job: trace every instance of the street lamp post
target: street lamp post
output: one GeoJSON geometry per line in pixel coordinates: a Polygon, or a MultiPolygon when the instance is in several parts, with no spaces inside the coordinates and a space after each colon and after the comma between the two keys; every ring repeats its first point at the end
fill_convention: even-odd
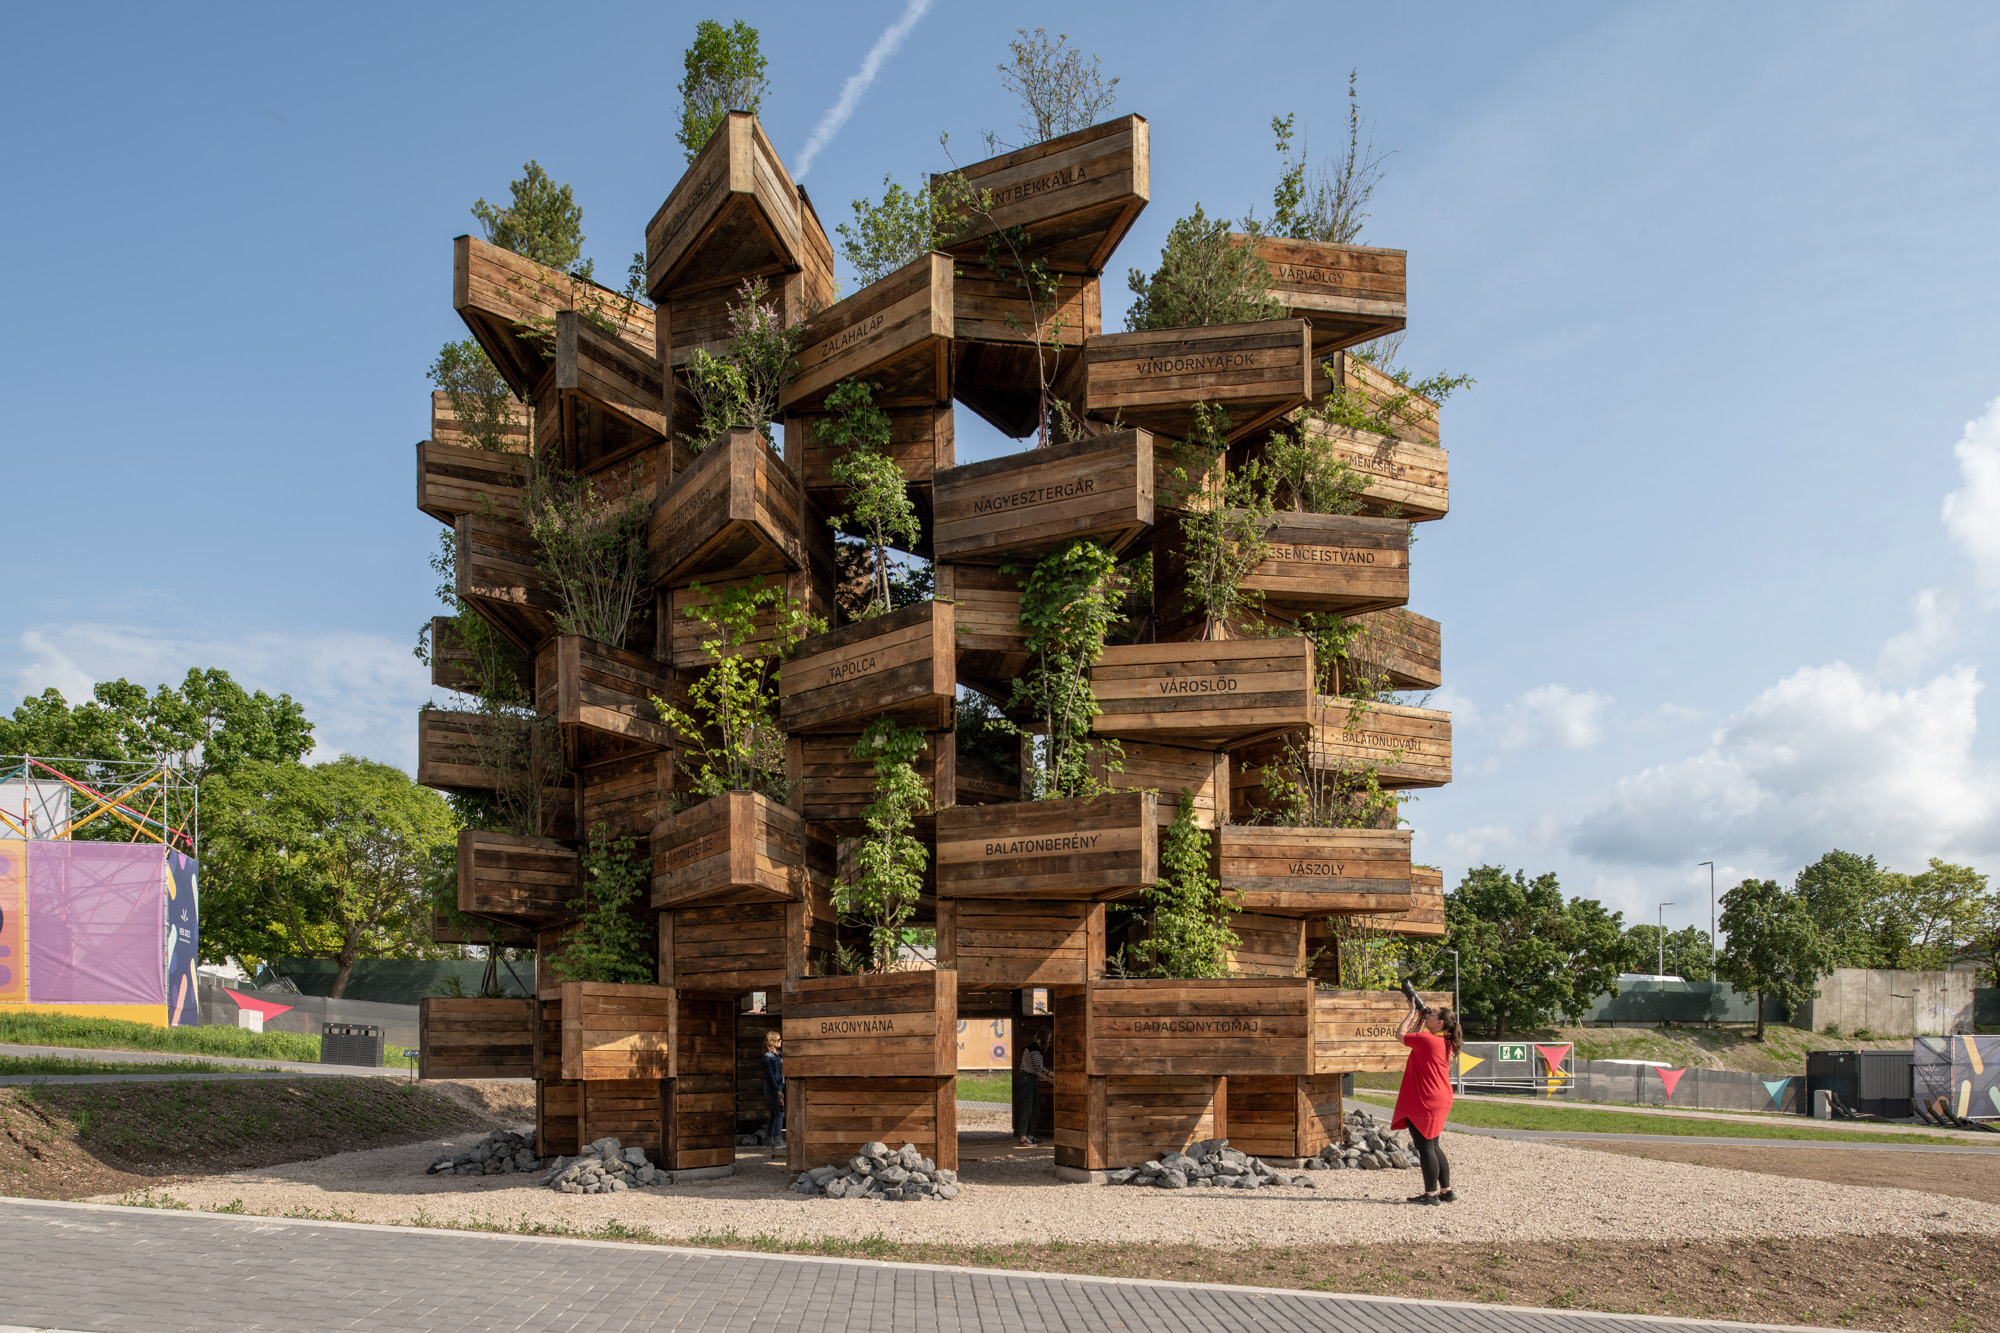
{"type": "Polygon", "coordinates": [[[1715,881],[1715,864],[1712,860],[1696,864],[1708,867],[1710,871],[1711,928],[1710,933],[1711,971],[1710,984],[1717,982],[1716,957],[1715,881]]]}
{"type": "Polygon", "coordinates": [[[1658,927],[1659,964],[1658,971],[1659,975],[1664,976],[1664,906],[1678,904],[1671,902],[1660,903],[1658,910],[1658,927]]]}

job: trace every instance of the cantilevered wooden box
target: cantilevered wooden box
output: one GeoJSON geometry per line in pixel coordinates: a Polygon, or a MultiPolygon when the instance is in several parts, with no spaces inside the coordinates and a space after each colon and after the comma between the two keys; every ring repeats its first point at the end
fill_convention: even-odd
{"type": "Polygon", "coordinates": [[[1354,705],[1349,699],[1322,698],[1309,729],[1289,743],[1275,738],[1240,750],[1233,780],[1240,790],[1258,785],[1257,769],[1267,765],[1285,767],[1297,753],[1318,769],[1356,772],[1372,768],[1381,787],[1393,789],[1442,786],[1451,781],[1451,719],[1448,711],[1376,702],[1354,705]]]}
{"type": "Polygon", "coordinates": [[[1036,433],[1053,402],[1043,400],[1043,387],[1047,385],[1052,400],[1087,339],[1103,333],[1099,278],[1054,274],[1048,290],[1031,295],[1011,275],[1003,277],[980,265],[962,267],[954,281],[954,356],[953,389],[955,397],[1003,433],[1018,438],[1036,433]]]}
{"type": "Polygon", "coordinates": [[[491,513],[508,518],[518,517],[527,480],[529,461],[524,453],[498,452],[429,440],[417,443],[417,508],[448,526],[461,515],[491,513]]]}
{"type": "Polygon", "coordinates": [[[1080,536],[1095,539],[1118,551],[1145,533],[1154,519],[1155,442],[1146,430],[1128,430],[956,467],[937,474],[935,548],[938,560],[966,563],[997,563],[1005,557],[1023,558],[1042,554],[1080,536]]]}
{"type": "Polygon", "coordinates": [[[1059,395],[1092,418],[1139,426],[1173,438],[1185,438],[1196,424],[1195,403],[1206,403],[1227,413],[1227,440],[1254,434],[1310,400],[1313,382],[1310,328],[1301,320],[1271,320],[1248,323],[1103,335],[1084,340],[1083,354],[1070,368],[1059,395]]]}
{"type": "Polygon", "coordinates": [[[459,420],[451,393],[441,389],[432,391],[430,441],[451,447],[477,448],[484,452],[527,454],[530,450],[531,426],[528,409],[522,401],[511,396],[503,402],[504,423],[501,428],[502,449],[488,452],[459,420]]]}
{"type": "Polygon", "coordinates": [[[1321,444],[1332,458],[1343,460],[1365,485],[1359,496],[1369,514],[1388,514],[1417,523],[1444,518],[1449,508],[1449,461],[1447,452],[1435,443],[1333,425],[1309,415],[1299,427],[1307,440],[1321,444]]]}
{"type": "Polygon", "coordinates": [[[534,1077],[533,1001],[526,998],[465,998],[425,997],[419,1000],[419,1079],[506,1079],[534,1077]]]}
{"type": "Polygon", "coordinates": [[[659,915],[659,981],[682,989],[737,994],[778,991],[787,979],[809,976],[833,954],[836,942],[836,919],[830,900],[830,880],[817,878],[808,882],[808,893],[802,901],[729,903],[663,910],[659,915]]]}
{"type": "Polygon", "coordinates": [[[952,725],[956,689],[953,605],[945,602],[926,601],[805,639],[783,668],[779,684],[781,726],[788,732],[860,732],[881,715],[927,730],[948,730],[952,725]]]}
{"type": "Polygon", "coordinates": [[[953,268],[948,256],[932,252],[829,307],[807,321],[796,361],[797,372],[781,394],[780,405],[788,413],[819,411],[828,392],[846,378],[858,378],[875,385],[874,400],[880,406],[943,406],[950,403],[950,348],[953,331],[953,268]]]}
{"type": "Polygon", "coordinates": [[[1106,943],[1103,904],[1077,901],[953,898],[940,900],[936,911],[939,966],[956,970],[962,986],[1042,987],[1083,984],[1104,975],[1106,943]]]}
{"type": "Polygon", "coordinates": [[[744,111],[730,111],[645,228],[647,288],[654,301],[666,301],[678,294],[758,276],[800,271],[808,261],[800,195],[754,114],[744,111]]]}
{"type": "Polygon", "coordinates": [[[531,655],[556,632],[556,614],[561,604],[537,565],[538,545],[523,522],[497,516],[467,513],[455,520],[456,594],[510,643],[523,652],[531,655]]]}
{"type": "Polygon", "coordinates": [[[647,349],[656,346],[655,310],[589,280],[573,277],[470,235],[455,238],[453,305],[517,398],[528,400],[555,362],[555,317],[562,311],[585,309],[611,325],[617,337],[632,348],[647,349]]]}
{"type": "MultiPolygon", "coordinates": [[[[809,618],[829,623],[835,615],[832,577],[820,558],[822,553],[808,546],[805,568],[725,580],[701,580],[697,585],[663,588],[657,594],[655,657],[684,673],[711,665],[717,660],[705,645],[715,640],[717,632],[690,611],[700,609],[733,589],[758,587],[772,589],[809,618]]],[[[782,615],[780,606],[768,603],[758,608],[750,637],[735,650],[738,654],[757,653],[770,648],[782,615]]]]}
{"type": "Polygon", "coordinates": [[[442,790],[463,793],[492,792],[504,782],[494,763],[503,754],[512,755],[527,743],[526,723],[511,716],[456,709],[423,709],[419,715],[417,783],[442,790]]]}
{"type": "Polygon", "coordinates": [[[1404,251],[1284,238],[1237,234],[1238,243],[1249,244],[1271,271],[1270,296],[1286,305],[1292,318],[1305,318],[1312,325],[1314,354],[1319,357],[1403,329],[1406,323],[1406,255],[1404,251]]]}
{"type": "Polygon", "coordinates": [[[655,346],[632,344],[574,311],[559,311],[554,320],[554,365],[536,388],[534,410],[537,455],[557,457],[572,471],[589,474],[649,451],[647,483],[654,488],[663,485],[673,466],[668,450],[655,448],[666,439],[668,423],[663,370],[655,346]]]}
{"type": "Polygon", "coordinates": [[[1361,631],[1348,645],[1340,671],[1369,678],[1367,683],[1375,688],[1434,689],[1441,687],[1441,624],[1403,608],[1360,615],[1361,631]]]}
{"type": "Polygon", "coordinates": [[[1106,646],[1090,672],[1090,684],[1101,711],[1092,721],[1095,735],[1176,744],[1230,746],[1310,724],[1318,712],[1312,644],[1305,637],[1106,646]]]}
{"type": "Polygon", "coordinates": [[[653,984],[561,982],[562,1078],[581,1080],[629,1080],[673,1078],[675,1071],[675,988],[653,984]]]}
{"type": "Polygon", "coordinates": [[[1119,898],[1158,882],[1158,799],[1150,790],[1079,798],[953,808],[938,811],[937,854],[938,898],[1066,898],[1080,901],[1119,898]]]}
{"type": "Polygon", "coordinates": [[[1224,824],[1217,831],[1217,870],[1223,890],[1247,912],[1279,917],[1318,918],[1327,916],[1407,911],[1411,905],[1411,832],[1405,829],[1353,829],[1224,824]]]}
{"type": "MultiPolygon", "coordinates": [[[[1250,605],[1277,618],[1291,620],[1308,611],[1347,615],[1400,607],[1409,595],[1409,525],[1397,519],[1280,512],[1265,538],[1267,556],[1240,581],[1243,592],[1257,599],[1250,605]]],[[[1187,591],[1184,530],[1178,513],[1163,514],[1154,533],[1155,571],[1154,610],[1160,637],[1170,639],[1200,637],[1205,619],[1187,591]]]]}
{"type": "Polygon", "coordinates": [[[702,903],[786,902],[807,900],[809,884],[816,879],[831,881],[831,848],[825,841],[810,834],[803,815],[758,793],[731,791],[674,814],[654,826],[652,903],[655,908],[676,908],[702,903]]]}
{"type": "Polygon", "coordinates": [[[687,470],[676,476],[661,495],[651,517],[648,534],[649,568],[653,585],[675,587],[801,568],[807,559],[802,532],[806,517],[799,481],[755,430],[737,429],[703,451],[687,470]]]}
{"type": "MultiPolygon", "coordinates": [[[[866,832],[865,811],[877,798],[874,759],[855,756],[860,734],[813,734],[793,735],[788,742],[788,776],[802,784],[797,802],[809,825],[841,837],[860,837],[866,832]]],[[[912,766],[925,787],[933,812],[960,800],[953,733],[935,730],[926,734],[926,743],[912,766]]],[[[918,828],[930,828],[932,815],[918,815],[918,828]]]]}
{"type": "MultiPolygon", "coordinates": [[[[1103,269],[1149,199],[1149,124],[1143,116],[1128,115],[961,168],[969,186],[990,196],[990,209],[963,215],[959,233],[945,248],[968,268],[985,259],[996,232],[1015,227],[1025,228],[1028,237],[1017,256],[1012,245],[1003,250],[1008,263],[1038,262],[1055,273],[1096,274],[1103,269]]],[[[943,176],[932,176],[933,191],[941,188],[943,176]]]]}
{"type": "Polygon", "coordinates": [[[851,1156],[868,1141],[911,1142],[941,1167],[957,1169],[956,1093],[956,974],[950,971],[919,971],[789,980],[785,983],[782,1027],[786,1056],[789,1168],[795,1169],[851,1156]]]}
{"type": "Polygon", "coordinates": [[[463,912],[509,922],[545,927],[574,918],[574,902],[581,894],[578,854],[570,846],[553,840],[465,828],[458,833],[458,907],[463,912]]]}
{"type": "Polygon", "coordinates": [[[573,762],[634,751],[664,749],[675,742],[671,727],[662,718],[654,700],[673,700],[676,687],[671,669],[645,656],[577,635],[561,635],[549,641],[536,657],[537,710],[558,720],[573,762]]]}

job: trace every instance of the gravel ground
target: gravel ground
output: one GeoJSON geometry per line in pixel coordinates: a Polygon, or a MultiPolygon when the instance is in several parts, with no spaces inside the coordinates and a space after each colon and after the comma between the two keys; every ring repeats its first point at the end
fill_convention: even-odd
{"type": "Polygon", "coordinates": [[[963,1195],[950,1203],[914,1204],[800,1198],[783,1192],[790,1175],[758,1150],[742,1149],[734,1178],[610,1196],[566,1196],[526,1184],[521,1177],[426,1177],[423,1169],[445,1150],[463,1151],[476,1134],[174,1184],[171,1196],[200,1209],[240,1203],[251,1213],[330,1215],[375,1222],[485,1223],[510,1227],[540,1224],[591,1232],[614,1220],[678,1240],[764,1233],[791,1242],[882,1233],[901,1241],[981,1244],[1033,1241],[1185,1243],[1229,1247],[1345,1243],[1707,1239],[1828,1235],[1905,1236],[1942,1232],[2000,1235],[2000,1206],[1908,1190],[1848,1186],[1640,1158],[1622,1158],[1560,1145],[1452,1135],[1446,1140],[1462,1202],[1433,1209],[1402,1204],[1421,1184],[1416,1171],[1318,1173],[1322,1188],[1269,1188],[1253,1192],[1165,1191],[1063,1184],[1052,1179],[1047,1149],[1014,1150],[998,1113],[968,1113],[961,1146],[963,1195]]]}

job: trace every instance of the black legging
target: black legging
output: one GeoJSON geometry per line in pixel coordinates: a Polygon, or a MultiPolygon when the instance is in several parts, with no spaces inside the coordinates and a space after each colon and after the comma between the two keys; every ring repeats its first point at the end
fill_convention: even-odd
{"type": "Polygon", "coordinates": [[[1015,1071],[1013,1078],[1013,1093],[1014,1131],[1017,1138],[1032,1137],[1036,1131],[1039,1119],[1039,1101],[1040,1085],[1037,1075],[1015,1071]]]}
{"type": "Polygon", "coordinates": [[[1439,1138],[1427,1138],[1412,1124],[1408,1129],[1423,1175],[1425,1193],[1432,1193],[1451,1188],[1449,1165],[1440,1143],[1441,1132],[1439,1138]]]}

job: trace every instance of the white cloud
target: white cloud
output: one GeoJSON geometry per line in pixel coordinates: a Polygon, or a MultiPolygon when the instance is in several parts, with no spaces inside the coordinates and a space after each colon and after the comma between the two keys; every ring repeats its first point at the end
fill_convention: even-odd
{"type": "Polygon", "coordinates": [[[866,56],[859,70],[847,79],[835,104],[824,113],[801,152],[794,175],[796,180],[803,180],[820,151],[832,140],[850,117],[886,60],[894,54],[910,31],[929,9],[931,0],[909,0],[902,15],[882,33],[866,56]]]}
{"type": "Polygon", "coordinates": [[[1911,626],[1885,643],[1878,656],[1877,672],[1891,680],[1909,680],[1949,648],[1956,639],[1958,626],[1957,599],[1945,589],[1926,588],[1911,598],[1911,626]]]}
{"type": "Polygon", "coordinates": [[[1941,508],[1944,525],[1973,566],[1976,581],[1986,595],[1988,607],[2000,606],[2000,399],[1992,401],[1982,416],[1967,423],[1954,451],[1961,469],[1964,484],[1946,497],[1941,508]]]}
{"type": "Polygon", "coordinates": [[[23,656],[14,673],[18,696],[37,694],[53,684],[72,704],[89,697],[93,684],[123,677],[147,687],[178,683],[191,668],[221,667],[248,689],[293,695],[315,726],[315,760],[347,752],[415,769],[416,709],[429,695],[428,674],[405,644],[378,635],[338,631],[294,633],[179,633],[140,626],[78,622],[37,627],[21,634],[23,656]]]}
{"type": "Polygon", "coordinates": [[[1603,715],[1613,699],[1593,691],[1574,691],[1563,685],[1550,684],[1527,691],[1504,710],[1501,720],[1501,746],[1508,748],[1549,743],[1568,749],[1585,749],[1598,743],[1603,737],[1603,715]]]}
{"type": "Polygon", "coordinates": [[[1931,855],[1961,856],[1994,848],[2000,829],[2000,779],[1971,755],[1981,683],[1974,668],[1963,664],[1909,689],[1890,688],[1842,663],[1800,669],[1769,688],[1717,732],[1706,752],[1620,779],[1606,805],[1582,818],[1572,830],[1571,848],[1598,861],[1668,865],[1727,855],[1798,865],[1835,846],[1879,854],[1893,863],[1918,864],[1931,855]]]}

